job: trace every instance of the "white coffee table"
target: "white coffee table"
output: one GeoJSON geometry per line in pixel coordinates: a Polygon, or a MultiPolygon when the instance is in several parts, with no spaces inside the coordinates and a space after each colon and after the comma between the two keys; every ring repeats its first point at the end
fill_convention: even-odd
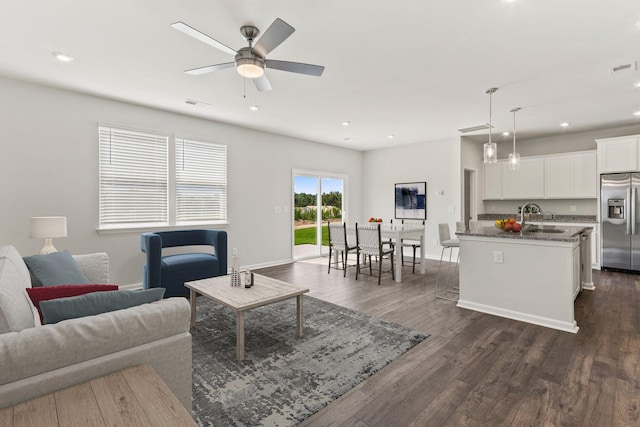
{"type": "Polygon", "coordinates": [[[254,285],[250,288],[229,286],[231,279],[229,275],[215,277],[185,283],[186,287],[190,289],[191,319],[191,327],[195,327],[196,319],[196,295],[200,294],[207,298],[229,307],[236,311],[237,317],[237,359],[242,362],[245,353],[244,338],[244,313],[248,310],[295,297],[297,301],[297,333],[299,337],[303,336],[303,294],[309,292],[310,289],[254,273],[254,285]]]}

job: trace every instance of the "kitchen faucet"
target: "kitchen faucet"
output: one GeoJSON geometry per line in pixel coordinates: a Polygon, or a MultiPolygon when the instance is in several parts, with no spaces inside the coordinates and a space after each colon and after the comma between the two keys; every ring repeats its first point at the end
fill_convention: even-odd
{"type": "Polygon", "coordinates": [[[528,206],[534,206],[538,209],[540,214],[544,214],[542,208],[537,204],[532,202],[528,202],[521,206],[521,231],[524,232],[525,230],[525,208],[528,206]]]}

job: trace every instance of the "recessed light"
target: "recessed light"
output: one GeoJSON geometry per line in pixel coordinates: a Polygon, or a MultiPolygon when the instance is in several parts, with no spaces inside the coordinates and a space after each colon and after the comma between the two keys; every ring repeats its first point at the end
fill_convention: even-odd
{"type": "Polygon", "coordinates": [[[640,30],[640,20],[635,23],[635,27],[640,30]]]}
{"type": "Polygon", "coordinates": [[[562,122],[561,124],[560,122],[560,127],[566,128],[569,127],[570,123],[568,122],[562,122]]]}
{"type": "Polygon", "coordinates": [[[634,83],[634,87],[639,88],[640,88],[640,81],[634,83]]]}
{"type": "Polygon", "coordinates": [[[352,138],[350,137],[346,137],[345,136],[344,141],[348,141],[347,142],[352,140],[352,138]]]}
{"type": "Polygon", "coordinates": [[[387,135],[388,138],[391,139],[395,138],[395,134],[391,134],[387,135]]]}
{"type": "Polygon", "coordinates": [[[640,116],[640,110],[636,111],[632,114],[635,116],[640,116]]]}
{"type": "Polygon", "coordinates": [[[342,124],[342,126],[346,126],[345,127],[350,125],[352,123],[349,121],[343,121],[342,124]]]}
{"type": "Polygon", "coordinates": [[[74,59],[73,57],[67,54],[60,52],[52,52],[53,56],[58,60],[62,62],[68,62],[66,63],[73,61],[74,59]]]}
{"type": "Polygon", "coordinates": [[[259,110],[259,106],[255,104],[251,105],[249,107],[250,110],[254,111],[254,112],[259,110]]]}
{"type": "Polygon", "coordinates": [[[509,131],[505,131],[501,134],[504,136],[505,136],[505,137],[510,135],[510,132],[509,131]]]}

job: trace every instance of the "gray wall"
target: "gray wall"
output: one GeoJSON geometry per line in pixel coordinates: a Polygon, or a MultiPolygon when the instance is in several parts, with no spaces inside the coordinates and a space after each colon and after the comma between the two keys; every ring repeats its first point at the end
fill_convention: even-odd
{"type": "Polygon", "coordinates": [[[394,183],[427,181],[427,214],[425,244],[426,256],[439,259],[441,248],[438,242],[438,223],[448,223],[452,234],[455,230],[455,223],[460,217],[461,178],[460,171],[460,143],[458,138],[420,143],[379,150],[369,151],[364,153],[362,212],[361,220],[364,221],[370,217],[380,217],[387,221],[394,216],[394,183]]]}
{"type": "Polygon", "coordinates": [[[53,240],[59,250],[67,249],[74,254],[104,251],[111,257],[111,282],[123,285],[141,282],[141,272],[144,261],[139,242],[140,230],[98,235],[98,180],[97,125],[101,123],[202,138],[228,145],[228,224],[209,228],[227,229],[229,236],[229,248],[237,247],[242,266],[267,265],[291,260],[292,232],[292,169],[301,169],[334,172],[348,175],[348,210],[354,218],[361,216],[363,154],[359,152],[219,123],[129,104],[8,79],[0,79],[0,108],[3,135],[0,165],[2,211],[0,215],[0,245],[13,244],[23,256],[38,253],[44,242],[28,238],[28,219],[32,216],[65,215],[68,219],[68,237],[53,240]]]}

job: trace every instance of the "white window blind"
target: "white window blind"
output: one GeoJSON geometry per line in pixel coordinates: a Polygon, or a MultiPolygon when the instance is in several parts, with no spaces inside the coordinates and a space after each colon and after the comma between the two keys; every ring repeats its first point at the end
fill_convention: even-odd
{"type": "Polygon", "coordinates": [[[168,136],[109,127],[99,126],[99,218],[100,228],[121,227],[166,224],[168,220],[168,136]]]}
{"type": "Polygon", "coordinates": [[[209,142],[199,141],[183,138],[176,138],[175,142],[176,154],[176,222],[219,221],[227,220],[227,159],[226,146],[209,142]]]}

